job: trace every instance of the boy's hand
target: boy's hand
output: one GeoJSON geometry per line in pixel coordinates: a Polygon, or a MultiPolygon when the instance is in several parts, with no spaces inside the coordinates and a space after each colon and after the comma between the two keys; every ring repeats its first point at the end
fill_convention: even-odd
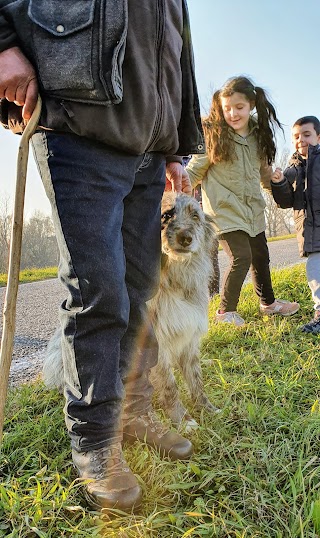
{"type": "Polygon", "coordinates": [[[272,176],[272,182],[274,183],[278,183],[282,181],[284,177],[283,173],[281,169],[282,168],[276,168],[272,176]]]}
{"type": "Polygon", "coordinates": [[[37,103],[38,91],[38,87],[36,75],[34,68],[18,47],[13,47],[0,53],[0,98],[5,98],[9,101],[14,103],[19,106],[23,106],[22,115],[25,120],[29,120],[37,103]]]}

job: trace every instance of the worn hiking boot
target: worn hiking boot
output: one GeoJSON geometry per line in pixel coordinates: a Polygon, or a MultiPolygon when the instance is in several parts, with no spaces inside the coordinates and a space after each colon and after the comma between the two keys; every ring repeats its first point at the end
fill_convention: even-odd
{"type": "Polygon", "coordinates": [[[302,331],[302,332],[316,334],[314,335],[320,334],[320,312],[319,310],[315,312],[315,316],[314,317],[311,321],[304,325],[298,328],[302,331]]]}
{"type": "Polygon", "coordinates": [[[132,443],[138,440],[144,442],[156,449],[164,456],[168,456],[172,460],[182,460],[190,458],[193,452],[193,447],[191,442],[177,433],[168,429],[157,417],[154,411],[150,410],[147,414],[134,417],[124,423],[123,430],[123,440],[132,443]]]}
{"type": "Polygon", "coordinates": [[[294,314],[298,311],[300,307],[299,303],[287,301],[287,300],[276,299],[271,305],[264,305],[260,304],[260,313],[267,315],[271,315],[276,314],[284,316],[290,316],[294,314]]]}
{"type": "Polygon", "coordinates": [[[141,504],[142,492],[136,478],[129,468],[127,463],[123,456],[121,443],[115,443],[106,447],[86,452],[78,452],[73,449],[72,454],[73,462],[79,474],[80,478],[87,479],[91,479],[85,486],[85,492],[87,500],[94,508],[115,508],[127,512],[131,512],[134,508],[138,508],[141,504]]]}
{"type": "Polygon", "coordinates": [[[216,321],[220,323],[228,323],[233,324],[236,326],[244,326],[245,324],[245,320],[235,311],[233,311],[221,313],[218,310],[216,313],[216,321]]]}

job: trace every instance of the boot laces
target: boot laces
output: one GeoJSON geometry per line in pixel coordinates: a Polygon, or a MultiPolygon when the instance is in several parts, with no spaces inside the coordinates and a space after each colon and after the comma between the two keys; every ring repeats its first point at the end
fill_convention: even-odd
{"type": "Polygon", "coordinates": [[[101,479],[124,472],[129,472],[130,470],[122,452],[121,443],[116,443],[111,445],[92,451],[91,456],[91,460],[94,466],[96,474],[96,479],[101,479]]]}
{"type": "Polygon", "coordinates": [[[143,423],[145,427],[150,429],[153,433],[157,433],[160,437],[164,436],[168,431],[168,429],[158,418],[154,410],[149,410],[145,415],[141,415],[139,418],[143,423]]]}

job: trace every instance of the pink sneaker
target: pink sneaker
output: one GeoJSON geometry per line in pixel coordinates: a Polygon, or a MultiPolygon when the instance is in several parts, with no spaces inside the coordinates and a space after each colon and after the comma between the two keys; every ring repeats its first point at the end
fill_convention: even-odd
{"type": "Polygon", "coordinates": [[[216,315],[216,321],[219,322],[225,323],[229,323],[233,324],[237,326],[241,326],[245,325],[245,321],[236,311],[232,311],[223,313],[219,313],[217,310],[216,315]]]}
{"type": "Polygon", "coordinates": [[[299,303],[287,301],[288,300],[275,299],[274,303],[270,305],[264,305],[260,304],[260,311],[262,314],[269,315],[278,314],[284,316],[289,316],[294,314],[298,311],[300,307],[299,303]]]}

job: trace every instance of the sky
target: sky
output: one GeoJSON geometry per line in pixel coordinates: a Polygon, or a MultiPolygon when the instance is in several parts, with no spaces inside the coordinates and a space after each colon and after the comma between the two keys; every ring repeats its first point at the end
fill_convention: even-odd
{"type": "MultiPolygon", "coordinates": [[[[292,150],[290,135],[290,127],[297,118],[306,115],[314,115],[320,117],[320,80],[319,55],[320,0],[241,0],[188,0],[196,68],[196,73],[202,113],[208,112],[213,91],[220,88],[229,77],[242,74],[251,77],[255,84],[266,89],[275,107],[279,118],[284,127],[286,139],[278,137],[279,150],[286,147],[292,150]]],[[[13,204],[17,152],[19,137],[0,128],[0,202],[6,198],[13,204]]],[[[33,158],[30,156],[25,203],[25,213],[28,219],[35,209],[49,215],[50,209],[33,158]]]]}

